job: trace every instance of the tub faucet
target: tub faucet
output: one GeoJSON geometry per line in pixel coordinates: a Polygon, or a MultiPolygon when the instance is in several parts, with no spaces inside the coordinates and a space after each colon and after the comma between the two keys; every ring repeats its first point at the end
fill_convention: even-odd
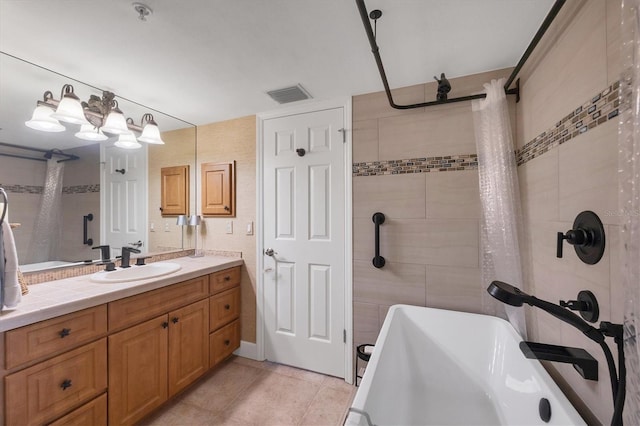
{"type": "Polygon", "coordinates": [[[129,268],[130,266],[130,254],[133,253],[138,253],[142,252],[138,249],[131,247],[130,247],[124,246],[126,247],[122,247],[121,252],[122,252],[121,259],[121,267],[124,268],[129,268]]]}

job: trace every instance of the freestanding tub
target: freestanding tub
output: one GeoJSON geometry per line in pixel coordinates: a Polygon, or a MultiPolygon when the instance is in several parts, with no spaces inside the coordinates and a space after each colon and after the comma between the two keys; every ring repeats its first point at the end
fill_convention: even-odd
{"type": "Polygon", "coordinates": [[[496,317],[404,305],[396,305],[390,308],[346,421],[347,425],[368,425],[367,417],[357,412],[366,412],[374,425],[536,425],[585,425],[583,420],[538,361],[525,358],[519,348],[520,337],[509,323],[496,317]],[[542,421],[539,412],[540,398],[546,398],[550,403],[551,417],[548,423],[542,421]]]}

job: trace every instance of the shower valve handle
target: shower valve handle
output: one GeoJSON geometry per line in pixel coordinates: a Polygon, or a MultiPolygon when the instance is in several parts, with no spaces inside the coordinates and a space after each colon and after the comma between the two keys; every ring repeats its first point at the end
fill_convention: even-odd
{"type": "Polygon", "coordinates": [[[593,240],[592,235],[586,230],[579,228],[574,230],[570,230],[565,233],[559,232],[557,234],[557,258],[563,258],[563,241],[566,240],[569,244],[577,246],[586,246],[591,244],[593,240]]]}

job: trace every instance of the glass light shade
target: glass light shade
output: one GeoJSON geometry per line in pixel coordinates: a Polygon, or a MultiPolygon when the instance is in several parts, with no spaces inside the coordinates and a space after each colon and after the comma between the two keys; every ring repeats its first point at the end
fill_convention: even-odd
{"type": "Polygon", "coordinates": [[[131,133],[127,126],[126,120],[122,112],[116,108],[109,113],[106,119],[104,124],[101,129],[104,132],[110,133],[118,135],[122,135],[131,133]]]}
{"type": "Polygon", "coordinates": [[[161,138],[160,132],[158,126],[155,124],[149,123],[144,126],[143,132],[139,138],[138,136],[138,141],[147,143],[152,144],[164,144],[164,142],[161,138]]]}
{"type": "Polygon", "coordinates": [[[59,122],[59,121],[51,117],[54,111],[50,108],[42,105],[40,105],[35,108],[31,120],[25,122],[25,125],[30,128],[37,130],[49,132],[61,132],[67,129],[59,122]]]}
{"type": "Polygon", "coordinates": [[[178,215],[176,225],[180,226],[184,226],[188,225],[188,220],[186,215],[178,215]]]}
{"type": "Polygon", "coordinates": [[[102,133],[102,131],[91,124],[83,124],[79,132],[75,133],[75,137],[85,140],[94,141],[103,141],[108,139],[108,137],[102,133]]]}
{"type": "Polygon", "coordinates": [[[193,215],[189,216],[189,225],[192,226],[197,226],[201,224],[201,217],[198,215],[193,215]]]}
{"type": "Polygon", "coordinates": [[[124,134],[120,135],[118,139],[114,145],[117,147],[125,149],[136,149],[141,148],[142,145],[138,143],[135,137],[132,133],[127,133],[129,134],[124,134]]]}
{"type": "Polygon", "coordinates": [[[55,113],[52,114],[52,117],[58,120],[74,124],[89,124],[89,123],[84,114],[83,108],[80,102],[76,97],[64,96],[59,103],[55,113]]]}

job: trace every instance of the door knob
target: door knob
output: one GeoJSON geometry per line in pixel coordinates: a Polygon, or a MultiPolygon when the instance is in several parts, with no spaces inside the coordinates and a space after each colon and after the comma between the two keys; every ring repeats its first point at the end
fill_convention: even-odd
{"type": "Polygon", "coordinates": [[[265,255],[273,257],[273,256],[278,253],[276,252],[271,248],[266,248],[264,252],[265,255]]]}

